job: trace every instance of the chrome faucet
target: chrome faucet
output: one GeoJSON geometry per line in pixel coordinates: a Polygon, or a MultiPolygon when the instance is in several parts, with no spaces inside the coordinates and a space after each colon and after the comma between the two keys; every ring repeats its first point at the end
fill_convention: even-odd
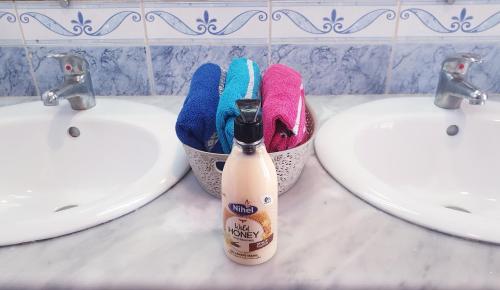
{"type": "Polygon", "coordinates": [[[487,94],[470,83],[466,79],[468,70],[473,63],[482,63],[481,56],[469,53],[464,53],[444,59],[440,73],[439,82],[437,88],[434,102],[436,106],[446,109],[456,109],[460,108],[462,100],[466,100],[473,105],[481,105],[485,103],[487,99],[487,94]]]}
{"type": "Polygon", "coordinates": [[[54,106],[58,105],[60,99],[67,99],[69,102],[73,110],[88,110],[96,105],[94,92],[90,75],[88,62],[84,58],[70,54],[55,54],[47,56],[49,57],[58,59],[64,74],[64,83],[58,88],[46,91],[42,94],[41,98],[45,106],[54,106]]]}

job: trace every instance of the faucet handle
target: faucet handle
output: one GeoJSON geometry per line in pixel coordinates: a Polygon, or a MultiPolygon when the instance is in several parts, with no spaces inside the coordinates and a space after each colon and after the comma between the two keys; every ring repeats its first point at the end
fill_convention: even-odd
{"type": "Polygon", "coordinates": [[[482,56],[478,54],[472,53],[462,53],[458,55],[458,57],[463,59],[471,63],[482,63],[483,61],[482,56]]]}
{"type": "Polygon", "coordinates": [[[53,58],[59,60],[62,70],[65,75],[82,75],[87,72],[89,68],[89,64],[86,59],[80,56],[72,54],[66,53],[62,53],[60,54],[50,54],[46,57],[53,58]]]}
{"type": "Polygon", "coordinates": [[[472,53],[460,53],[453,56],[447,58],[443,61],[442,66],[442,70],[447,72],[451,74],[458,75],[465,77],[471,65],[475,63],[482,63],[482,58],[480,55],[472,53]]]}

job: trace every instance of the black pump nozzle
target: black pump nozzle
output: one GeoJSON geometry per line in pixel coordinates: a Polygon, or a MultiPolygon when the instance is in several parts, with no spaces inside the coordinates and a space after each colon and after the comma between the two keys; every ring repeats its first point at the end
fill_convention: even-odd
{"type": "Polygon", "coordinates": [[[255,143],[259,141],[263,138],[263,130],[261,114],[260,115],[261,102],[260,100],[252,99],[243,99],[235,101],[241,115],[236,118],[234,126],[234,136],[237,141],[247,144],[251,144],[255,143]]]}
{"type": "Polygon", "coordinates": [[[260,100],[252,99],[242,99],[236,101],[238,109],[240,110],[240,114],[244,123],[255,123],[257,119],[260,108],[261,103],[260,100]]]}

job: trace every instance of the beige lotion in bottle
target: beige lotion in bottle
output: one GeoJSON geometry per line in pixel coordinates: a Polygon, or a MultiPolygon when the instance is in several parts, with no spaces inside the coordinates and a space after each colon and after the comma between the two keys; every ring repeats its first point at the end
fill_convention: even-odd
{"type": "Polygon", "coordinates": [[[277,230],[278,192],[277,177],[275,167],[264,145],[262,119],[260,113],[260,101],[252,99],[237,100],[237,105],[241,115],[234,121],[234,140],[232,150],[223,169],[221,186],[225,252],[228,257],[235,262],[246,265],[256,265],[267,261],[275,254],[277,247],[277,230]]]}

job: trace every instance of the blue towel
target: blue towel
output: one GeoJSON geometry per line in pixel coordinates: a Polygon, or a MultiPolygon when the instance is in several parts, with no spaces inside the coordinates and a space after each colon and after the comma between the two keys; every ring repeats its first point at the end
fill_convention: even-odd
{"type": "Polygon", "coordinates": [[[216,153],[222,153],[222,148],[218,140],[215,121],[217,106],[219,102],[219,85],[221,81],[222,71],[218,65],[210,63],[206,63],[199,67],[193,75],[189,92],[185,100],[176,122],[176,133],[181,142],[189,146],[199,150],[216,153]]]}
{"type": "Polygon", "coordinates": [[[223,152],[227,154],[231,152],[233,142],[234,130],[234,120],[239,115],[239,111],[236,105],[236,100],[245,98],[252,99],[260,98],[260,89],[261,77],[258,65],[254,62],[245,58],[235,58],[232,61],[227,72],[224,89],[221,95],[217,109],[216,122],[217,131],[223,152]]]}

